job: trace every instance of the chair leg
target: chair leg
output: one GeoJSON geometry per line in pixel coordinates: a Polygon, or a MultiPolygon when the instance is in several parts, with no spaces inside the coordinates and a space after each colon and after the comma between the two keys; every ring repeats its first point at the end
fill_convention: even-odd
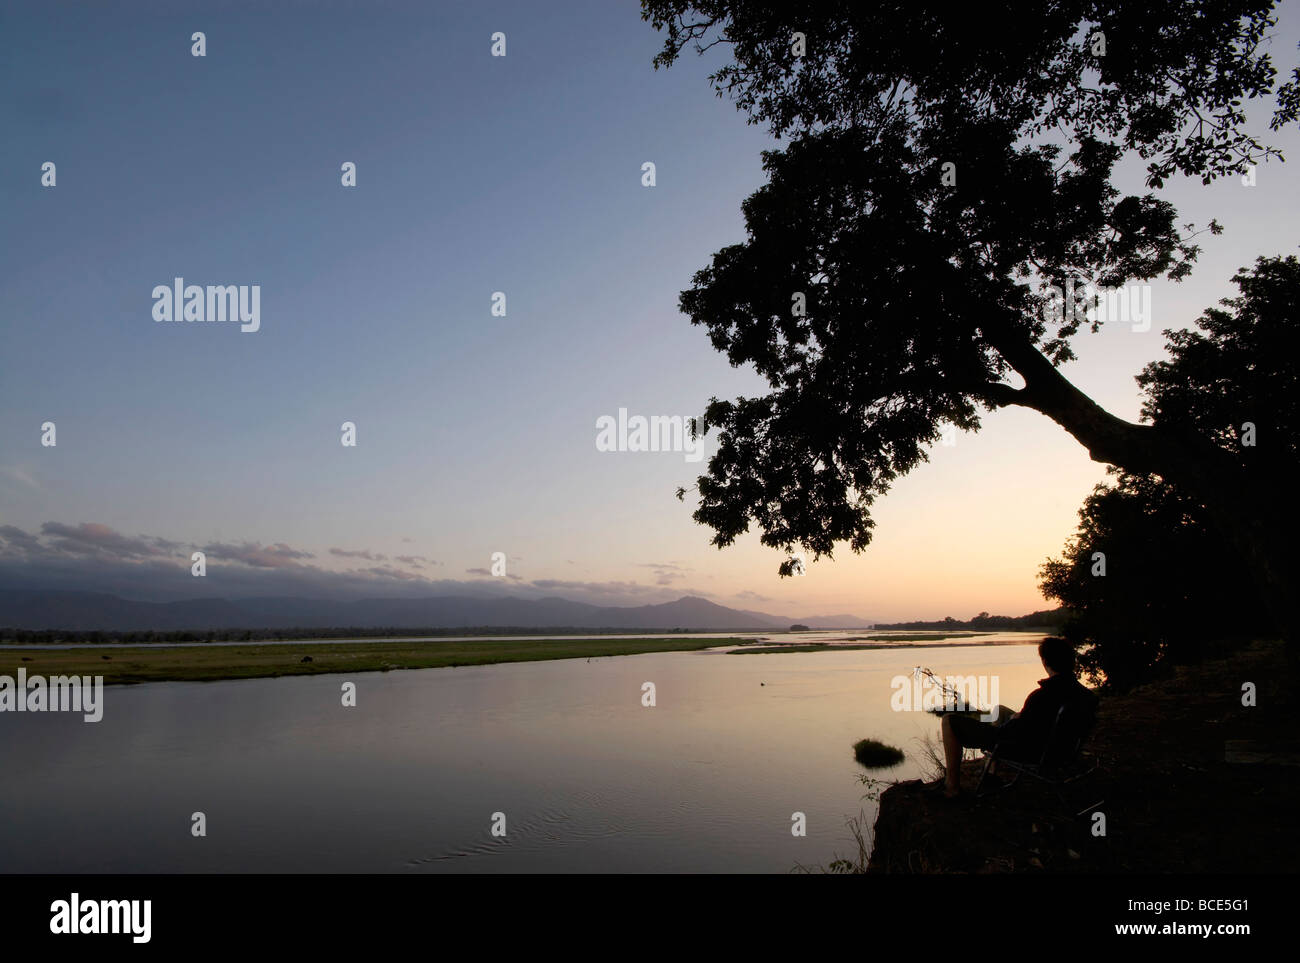
{"type": "Polygon", "coordinates": [[[1088,815],[1105,804],[1105,800],[1104,798],[1075,813],[1075,818],[1081,818],[1088,815]]]}
{"type": "Polygon", "coordinates": [[[995,754],[989,752],[985,757],[985,762],[981,772],[981,775],[974,794],[978,797],[980,795],[982,787],[993,763],[995,759],[995,754]]]}
{"type": "Polygon", "coordinates": [[[1053,782],[1052,786],[1057,796],[1059,802],[1063,811],[1067,812],[1071,810],[1071,806],[1066,792],[1066,788],[1061,782],[1053,782]]]}

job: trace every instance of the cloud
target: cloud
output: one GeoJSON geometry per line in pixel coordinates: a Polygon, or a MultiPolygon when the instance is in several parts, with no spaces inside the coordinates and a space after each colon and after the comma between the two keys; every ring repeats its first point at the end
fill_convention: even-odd
{"type": "Polygon", "coordinates": [[[0,538],[17,550],[26,553],[38,553],[48,551],[40,541],[38,537],[11,525],[0,526],[0,538]]]}
{"type": "Polygon", "coordinates": [[[382,578],[389,578],[407,581],[411,580],[422,581],[426,581],[422,576],[388,566],[375,566],[366,569],[356,570],[378,576],[382,578]]]}
{"type": "MultiPolygon", "coordinates": [[[[253,541],[211,543],[202,547],[208,557],[205,577],[191,576],[190,552],[200,546],[147,535],[127,536],[104,524],[46,522],[36,534],[13,525],[0,525],[0,588],[102,592],[147,602],[200,598],[294,597],[346,599],[385,597],[417,598],[451,594],[481,598],[536,598],[551,594],[587,604],[631,606],[671,601],[686,592],[632,580],[598,582],[542,578],[530,580],[512,573],[505,578],[492,578],[487,568],[466,569],[467,579],[432,579],[410,568],[445,564],[419,555],[399,556],[393,564],[378,564],[341,571],[313,564],[314,553],[281,542],[266,544],[253,541]]],[[[375,559],[378,553],[338,549],[325,557],[375,559]]],[[[671,571],[672,562],[649,568],[671,571]]]]}
{"type": "Polygon", "coordinates": [[[638,563],[638,567],[654,569],[656,584],[663,586],[669,585],[674,581],[686,579],[686,573],[691,571],[689,567],[684,567],[674,562],[663,562],[661,563],[638,563]]]}
{"type": "MultiPolygon", "coordinates": [[[[495,581],[503,576],[494,576],[492,572],[485,568],[470,568],[465,570],[466,574],[489,577],[495,581]]],[[[508,573],[504,573],[504,578],[516,582],[522,582],[523,578],[516,574],[508,573]]]]}
{"type": "Polygon", "coordinates": [[[745,590],[735,593],[734,598],[752,601],[765,602],[773,601],[770,597],[761,594],[750,590],[745,590]]]}
{"type": "Polygon", "coordinates": [[[81,523],[76,527],[53,522],[47,522],[42,525],[41,534],[54,540],[48,544],[55,549],[64,552],[114,558],[137,559],[174,555],[182,547],[179,543],[160,538],[142,536],[133,538],[121,534],[108,526],[96,523],[81,523]]]}
{"type": "Polygon", "coordinates": [[[396,556],[396,560],[405,564],[417,567],[423,567],[426,565],[440,565],[441,563],[424,556],[410,555],[396,556]]]}
{"type": "Polygon", "coordinates": [[[265,546],[258,543],[245,542],[239,545],[215,543],[202,547],[205,553],[223,561],[234,561],[258,568],[271,568],[300,567],[299,559],[315,558],[312,553],[296,550],[283,543],[265,546]]]}
{"type": "Polygon", "coordinates": [[[331,547],[329,551],[331,555],[350,558],[359,558],[371,561],[387,561],[387,556],[376,553],[372,553],[367,550],[347,550],[331,547]]]}
{"type": "Polygon", "coordinates": [[[0,476],[11,479],[26,487],[38,490],[42,487],[35,477],[25,467],[14,465],[2,465],[0,469],[0,476]]]}

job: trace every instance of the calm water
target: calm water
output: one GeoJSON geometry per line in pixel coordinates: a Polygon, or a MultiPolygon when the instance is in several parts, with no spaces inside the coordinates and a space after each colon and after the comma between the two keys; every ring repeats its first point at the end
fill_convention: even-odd
{"type": "Polygon", "coordinates": [[[0,713],[0,872],[781,872],[856,852],[844,820],[863,811],[872,824],[875,804],[865,801],[851,747],[859,738],[876,737],[906,750],[910,758],[887,777],[917,776],[917,739],[938,729],[931,715],[890,711],[891,679],[922,663],[939,673],[997,675],[1000,701],[1017,709],[1043,672],[1029,644],[732,656],[718,650],[491,666],[205,683],[163,683],[107,688],[103,721],[90,725],[67,713],[0,713]],[[357,707],[342,707],[339,686],[349,678],[357,684],[357,707]],[[208,837],[191,837],[190,814],[206,812],[208,837]],[[806,813],[807,837],[791,836],[791,813],[806,813]],[[507,837],[491,836],[492,813],[505,813],[507,837]],[[657,706],[641,706],[641,686],[655,682],[657,706]]]}

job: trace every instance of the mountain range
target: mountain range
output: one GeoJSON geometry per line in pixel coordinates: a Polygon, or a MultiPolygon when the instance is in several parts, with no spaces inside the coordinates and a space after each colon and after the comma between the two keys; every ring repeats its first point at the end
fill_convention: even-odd
{"type": "Polygon", "coordinates": [[[685,596],[672,602],[632,607],[600,606],[554,597],[536,599],[453,596],[343,600],[292,598],[194,599],[166,602],[137,601],[102,593],[76,591],[0,590],[0,627],[31,630],[52,629],[87,631],[166,631],[216,629],[357,628],[476,628],[480,627],[722,631],[788,629],[793,623],[821,629],[869,628],[875,620],[843,615],[791,618],[725,607],[699,597],[685,596]]]}

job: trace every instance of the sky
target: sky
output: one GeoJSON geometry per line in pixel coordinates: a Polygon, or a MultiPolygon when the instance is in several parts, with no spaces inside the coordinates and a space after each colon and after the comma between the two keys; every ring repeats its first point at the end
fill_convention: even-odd
{"type": "MultiPolygon", "coordinates": [[[[687,56],[667,71],[650,66],[662,40],[629,1],[555,3],[251,3],[7,4],[0,13],[0,337],[0,586],[91,588],[144,599],[255,595],[374,596],[504,592],[628,606],[699,594],[723,605],[794,616],[846,613],[881,621],[1040,610],[1036,570],[1073,533],[1081,500],[1105,474],[1065,432],[1034,411],[1004,410],[942,447],[875,506],[876,539],[861,556],[843,548],[793,579],[776,574],[783,555],[749,535],[722,551],[673,494],[703,470],[682,451],[599,451],[601,417],[698,415],[709,399],[762,391],[752,371],[732,369],[677,309],[677,297],[717,249],[745,238],[740,203],[764,182],[759,152],[776,144],[707,85],[719,58],[687,56]],[[154,288],[180,277],[189,285],[260,285],[260,324],[156,322],[154,288]],[[193,551],[207,553],[207,575],[191,576],[193,551]],[[206,56],[191,55],[193,32],[205,33],[206,56]],[[505,33],[506,56],[491,56],[494,32],[505,33]],[[342,186],[343,163],[356,164],[356,186],[342,186]],[[341,445],[343,423],[356,425],[356,446],[341,445]],[[655,164],[655,186],[642,186],[644,163],[655,164]],[[41,184],[45,163],[55,163],[55,186],[41,184]],[[493,293],[505,293],[505,315],[493,314],[493,293]],[[497,552],[506,576],[489,575],[497,552]]],[[[1258,256],[1295,253],[1300,140],[1295,128],[1267,137],[1294,159],[1259,167],[1256,185],[1176,180],[1161,192],[1197,225],[1221,221],[1187,281],[1153,283],[1150,331],[1114,326],[1080,337],[1066,375],[1112,413],[1136,419],[1140,398],[1133,376],[1163,353],[1162,329],[1189,326],[1205,308],[1234,293],[1229,277],[1258,256]]],[[[1295,65],[1300,9],[1284,4],[1270,50],[1279,66],[1295,65]]],[[[1129,165],[1119,186],[1144,193],[1141,167],[1129,165]]],[[[1266,133],[1267,109],[1252,108],[1255,129],[1266,133]]]]}

